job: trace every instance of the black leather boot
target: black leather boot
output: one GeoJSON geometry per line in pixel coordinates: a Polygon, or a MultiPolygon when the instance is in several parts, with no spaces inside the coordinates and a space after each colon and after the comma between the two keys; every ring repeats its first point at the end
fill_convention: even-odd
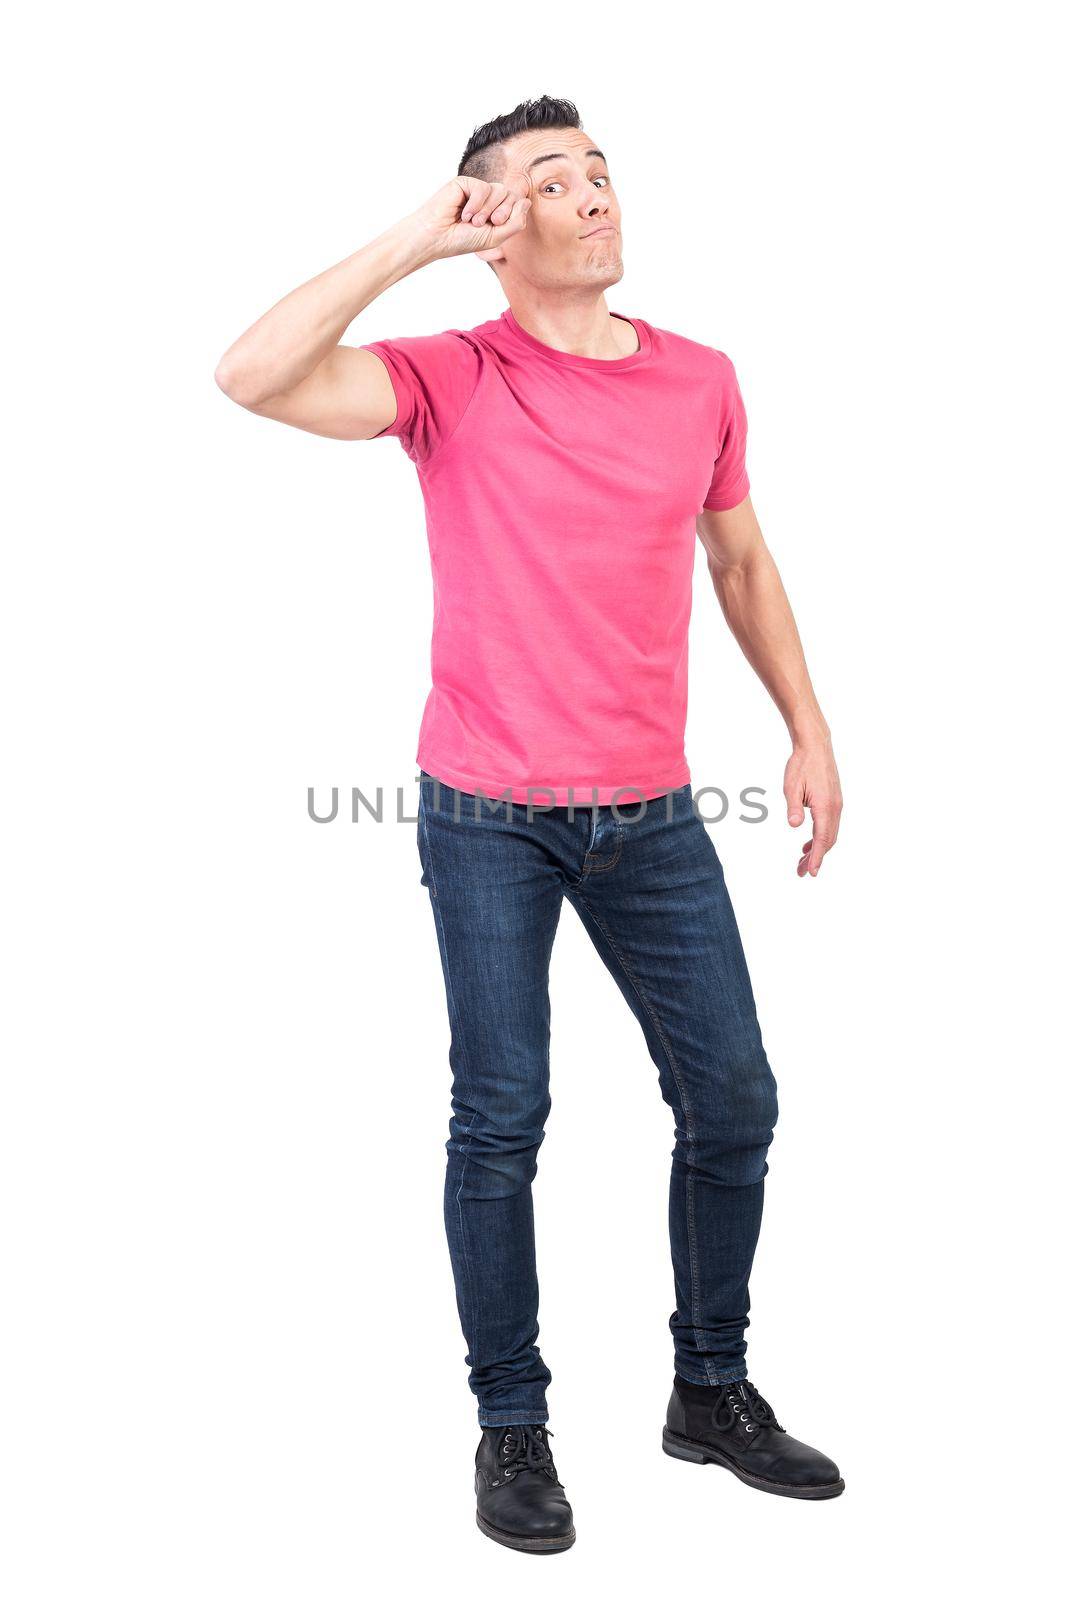
{"type": "Polygon", "coordinates": [[[548,1439],[550,1430],[543,1424],[517,1424],[483,1428],[475,1460],[475,1483],[478,1527],[489,1537],[509,1547],[533,1553],[552,1553],[570,1548],[576,1537],[571,1508],[557,1473],[548,1439]]]}
{"type": "Polygon", "coordinates": [[[679,1460],[724,1466],[749,1486],[780,1495],[812,1500],[836,1497],[846,1487],[836,1464],[820,1452],[787,1434],[770,1407],[747,1379],[717,1387],[694,1385],[676,1375],[663,1432],[663,1450],[679,1460]]]}

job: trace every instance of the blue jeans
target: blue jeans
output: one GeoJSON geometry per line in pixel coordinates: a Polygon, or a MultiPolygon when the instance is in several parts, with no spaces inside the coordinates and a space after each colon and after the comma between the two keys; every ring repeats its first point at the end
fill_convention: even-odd
{"type": "Polygon", "coordinates": [[[563,899],[570,901],[641,1027],[675,1124],[667,1216],[677,1304],[669,1317],[676,1371],[691,1382],[712,1385],[744,1377],[750,1272],[761,1220],[766,1158],[777,1113],[776,1084],[762,1044],[747,967],[717,852],[693,804],[690,784],[649,802],[577,806],[528,811],[526,804],[487,801],[420,773],[419,852],[436,926],[451,1033],[452,1111],[446,1148],[445,1221],[471,1386],[482,1425],[546,1422],[550,1371],[540,1355],[532,1185],[549,1106],[549,961],[563,899]]]}

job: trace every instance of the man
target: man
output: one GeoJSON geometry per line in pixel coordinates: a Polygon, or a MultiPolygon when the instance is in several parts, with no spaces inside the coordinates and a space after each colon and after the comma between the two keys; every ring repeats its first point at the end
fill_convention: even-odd
{"type": "Polygon", "coordinates": [[[787,1434],[747,1376],[748,1289],[777,1104],[743,953],[715,848],[694,808],[684,747],[687,646],[696,527],[727,622],[785,719],[794,744],[784,783],[791,826],[810,808],[814,826],[797,871],[814,879],[835,840],[842,800],[828,731],[812,689],[791,611],[748,495],[745,411],[732,362],[717,349],[607,309],[603,291],[622,277],[621,207],[606,160],[570,103],[543,97],[477,129],[452,180],[424,205],[269,310],[222,358],[216,380],[235,401],[264,416],[342,440],[397,436],[421,476],[435,589],[431,688],[420,731],[419,852],[439,943],[450,1023],[453,1096],[445,1180],[446,1229],[482,1437],[476,1453],[477,1523],[486,1535],[516,1549],[551,1553],[574,1543],[574,1522],[547,1438],[549,1370],[540,1354],[531,1182],[549,1108],[549,957],[563,899],[573,905],[639,1021],[676,1123],[668,1213],[677,1302],[670,1318],[675,1372],[662,1448],[682,1461],[720,1463],[753,1487],[794,1498],[830,1498],[845,1487],[833,1461],[787,1434]],[[490,263],[509,303],[503,314],[471,329],[342,346],[341,335],[371,301],[411,271],[464,252],[490,263]]]}

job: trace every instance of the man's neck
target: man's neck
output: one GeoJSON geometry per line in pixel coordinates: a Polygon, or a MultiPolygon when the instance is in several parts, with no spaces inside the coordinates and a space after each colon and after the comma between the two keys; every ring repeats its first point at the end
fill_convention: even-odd
{"type": "Polygon", "coordinates": [[[522,297],[510,302],[511,312],[519,326],[540,342],[568,354],[607,360],[622,358],[636,353],[641,344],[637,329],[625,319],[611,314],[601,294],[595,301],[560,301],[522,297]]]}

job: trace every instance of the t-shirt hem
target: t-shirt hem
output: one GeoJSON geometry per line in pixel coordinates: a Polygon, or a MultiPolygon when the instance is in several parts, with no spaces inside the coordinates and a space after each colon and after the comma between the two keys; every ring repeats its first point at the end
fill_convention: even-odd
{"type": "Polygon", "coordinates": [[[372,437],[376,439],[390,436],[397,437],[407,450],[408,446],[406,438],[412,410],[409,389],[387,344],[382,341],[372,341],[357,347],[375,353],[386,367],[394,392],[397,409],[395,420],[372,437]]]}
{"type": "Polygon", "coordinates": [[[727,510],[732,509],[741,504],[751,492],[751,487],[747,478],[738,482],[733,488],[721,490],[718,494],[710,493],[703,504],[703,509],[718,510],[727,510]]]}
{"type": "Polygon", "coordinates": [[[614,801],[620,805],[652,800],[686,785],[692,779],[688,763],[684,761],[666,775],[655,780],[635,783],[603,783],[569,786],[519,783],[515,780],[495,779],[462,771],[419,751],[416,757],[420,769],[451,787],[470,793],[478,792],[490,799],[502,798],[510,788],[512,801],[540,805],[596,804],[605,808],[614,801]]]}

